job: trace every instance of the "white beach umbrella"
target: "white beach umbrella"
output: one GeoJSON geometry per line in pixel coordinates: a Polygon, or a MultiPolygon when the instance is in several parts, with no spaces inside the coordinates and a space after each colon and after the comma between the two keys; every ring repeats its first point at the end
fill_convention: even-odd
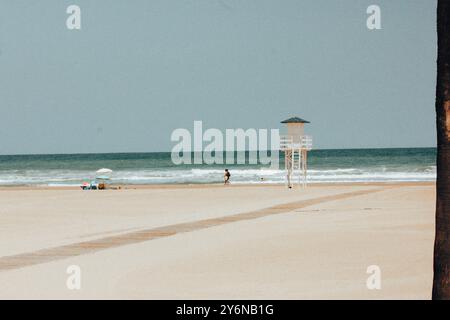
{"type": "Polygon", "coordinates": [[[97,174],[104,174],[102,175],[111,174],[113,171],[111,169],[105,168],[103,168],[96,171],[97,174]]]}
{"type": "Polygon", "coordinates": [[[103,168],[96,171],[96,179],[103,180],[110,180],[110,175],[111,175],[113,171],[111,169],[105,168],[103,168]]]}

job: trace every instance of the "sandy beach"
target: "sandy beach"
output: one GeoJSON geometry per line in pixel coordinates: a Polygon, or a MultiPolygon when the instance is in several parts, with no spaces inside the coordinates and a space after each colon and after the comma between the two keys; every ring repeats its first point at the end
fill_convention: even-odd
{"type": "Polygon", "coordinates": [[[19,299],[87,299],[331,299],[429,299],[431,294],[435,188],[433,183],[337,184],[312,185],[305,189],[287,190],[284,186],[268,185],[237,185],[155,186],[127,187],[121,190],[83,191],[77,188],[53,188],[3,187],[0,192],[0,299],[19,299]],[[366,285],[367,267],[373,265],[380,266],[382,285],[381,290],[369,290],[366,285]],[[78,265],[81,271],[81,290],[67,289],[67,266],[78,265]]]}

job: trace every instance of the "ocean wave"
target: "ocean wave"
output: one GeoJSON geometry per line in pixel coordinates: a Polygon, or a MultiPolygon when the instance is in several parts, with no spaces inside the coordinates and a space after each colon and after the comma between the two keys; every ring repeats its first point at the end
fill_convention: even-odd
{"type": "MultiPolygon", "coordinates": [[[[426,181],[434,181],[436,177],[436,166],[427,166],[422,168],[411,167],[406,170],[402,168],[389,168],[385,167],[320,169],[314,168],[308,171],[308,181],[312,183],[355,182],[426,181]]],[[[214,168],[172,169],[118,170],[113,173],[111,182],[121,184],[163,184],[178,183],[182,184],[191,183],[221,183],[223,176],[223,170],[214,168]]],[[[6,170],[0,172],[0,185],[42,185],[55,186],[78,185],[86,181],[95,180],[95,175],[92,171],[82,170],[6,170]]],[[[284,183],[286,172],[282,170],[278,170],[267,168],[238,168],[230,169],[232,182],[237,183],[284,183]]]]}

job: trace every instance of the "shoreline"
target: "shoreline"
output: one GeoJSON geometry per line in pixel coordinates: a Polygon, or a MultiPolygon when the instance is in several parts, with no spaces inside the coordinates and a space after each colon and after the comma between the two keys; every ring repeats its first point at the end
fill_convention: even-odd
{"type": "MultiPolygon", "coordinates": [[[[210,183],[200,184],[202,183],[184,184],[168,183],[166,184],[114,184],[108,185],[112,189],[100,190],[97,191],[114,191],[127,190],[150,189],[178,189],[193,188],[197,189],[210,188],[220,188],[253,187],[257,188],[270,187],[281,187],[286,188],[285,183],[232,183],[226,186],[222,183],[210,183]],[[122,189],[113,189],[118,187],[122,189]]],[[[436,181],[392,181],[387,182],[341,182],[309,183],[307,188],[342,186],[424,186],[435,186],[436,181]]],[[[59,186],[37,185],[0,185],[0,191],[39,190],[80,190],[80,186],[59,186]]],[[[294,185],[294,189],[304,189],[297,185],[294,185]]]]}

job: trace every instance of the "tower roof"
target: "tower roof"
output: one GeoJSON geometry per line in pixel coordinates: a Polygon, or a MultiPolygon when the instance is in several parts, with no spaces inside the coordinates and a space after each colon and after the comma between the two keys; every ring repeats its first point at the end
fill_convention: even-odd
{"type": "Polygon", "coordinates": [[[280,123],[310,123],[310,122],[301,118],[297,117],[292,117],[290,118],[285,120],[280,123]]]}

